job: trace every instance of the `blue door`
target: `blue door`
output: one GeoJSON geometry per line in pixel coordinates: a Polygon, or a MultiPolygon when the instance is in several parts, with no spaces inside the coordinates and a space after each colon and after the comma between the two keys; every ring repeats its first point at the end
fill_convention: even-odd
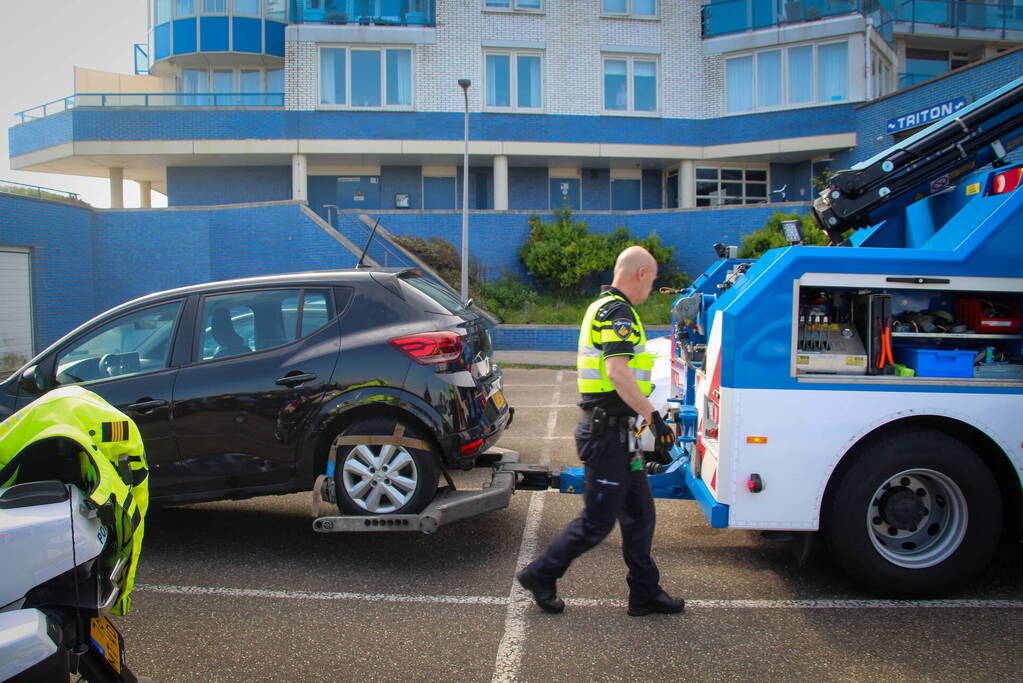
{"type": "Polygon", "coordinates": [[[550,209],[559,209],[567,206],[574,211],[578,211],[581,206],[581,183],[579,178],[550,178],[550,209]]]}
{"type": "Polygon", "coordinates": [[[338,176],[337,181],[337,204],[341,209],[370,210],[377,210],[381,208],[380,201],[380,176],[338,176]]]}
{"type": "Polygon", "coordinates": [[[639,210],[641,207],[641,182],[637,179],[616,179],[612,181],[612,210],[639,210]]]}

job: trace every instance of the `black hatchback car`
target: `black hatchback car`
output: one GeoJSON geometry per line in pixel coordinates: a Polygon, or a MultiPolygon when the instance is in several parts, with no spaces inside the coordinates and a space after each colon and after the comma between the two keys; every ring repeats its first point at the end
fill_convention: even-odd
{"type": "Polygon", "coordinates": [[[66,384],[79,384],[94,391],[134,419],[141,431],[151,468],[150,491],[155,502],[192,502],[311,490],[316,476],[330,471],[342,513],[368,515],[418,512],[435,496],[441,466],[467,468],[497,440],[513,415],[502,394],[501,371],[492,360],[490,336],[484,319],[447,290],[413,270],[360,269],[275,275],[198,285],[152,294],[115,307],[69,333],[0,385],[0,419],[47,391],[66,384]]]}

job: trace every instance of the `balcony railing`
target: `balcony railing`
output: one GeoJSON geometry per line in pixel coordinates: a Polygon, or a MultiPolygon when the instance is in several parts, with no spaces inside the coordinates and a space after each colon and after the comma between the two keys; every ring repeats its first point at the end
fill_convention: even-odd
{"type": "Polygon", "coordinates": [[[358,24],[363,25],[420,25],[431,26],[435,25],[435,0],[291,0],[291,16],[294,23],[358,24]]]}
{"type": "Polygon", "coordinates": [[[707,38],[818,20],[829,17],[857,13],[871,19],[876,30],[889,43],[893,42],[891,14],[878,0],[713,0],[703,6],[703,37],[707,38]]]}
{"type": "Polygon", "coordinates": [[[284,107],[284,93],[266,93],[232,92],[230,93],[81,93],[58,99],[36,107],[15,113],[22,123],[78,107],[248,107],[284,107]]]}
{"type": "Polygon", "coordinates": [[[881,0],[891,13],[896,21],[956,29],[956,34],[963,29],[976,30],[998,31],[1004,39],[1007,31],[1023,31],[1023,2],[969,2],[961,0],[881,0]]]}

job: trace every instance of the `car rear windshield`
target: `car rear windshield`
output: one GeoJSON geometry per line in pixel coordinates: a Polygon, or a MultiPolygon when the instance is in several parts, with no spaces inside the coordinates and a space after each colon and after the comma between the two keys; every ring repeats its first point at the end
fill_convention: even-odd
{"type": "Polygon", "coordinates": [[[467,309],[453,292],[423,277],[412,274],[402,274],[401,279],[427,296],[447,311],[454,314],[464,313],[467,309]]]}

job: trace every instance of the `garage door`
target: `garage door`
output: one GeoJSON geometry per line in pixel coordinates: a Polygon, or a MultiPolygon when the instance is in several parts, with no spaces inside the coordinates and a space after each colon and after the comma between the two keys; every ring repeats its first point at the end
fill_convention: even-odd
{"type": "Polygon", "coordinates": [[[30,288],[30,255],[27,250],[0,246],[0,370],[7,371],[15,369],[30,358],[33,354],[30,288]]]}

